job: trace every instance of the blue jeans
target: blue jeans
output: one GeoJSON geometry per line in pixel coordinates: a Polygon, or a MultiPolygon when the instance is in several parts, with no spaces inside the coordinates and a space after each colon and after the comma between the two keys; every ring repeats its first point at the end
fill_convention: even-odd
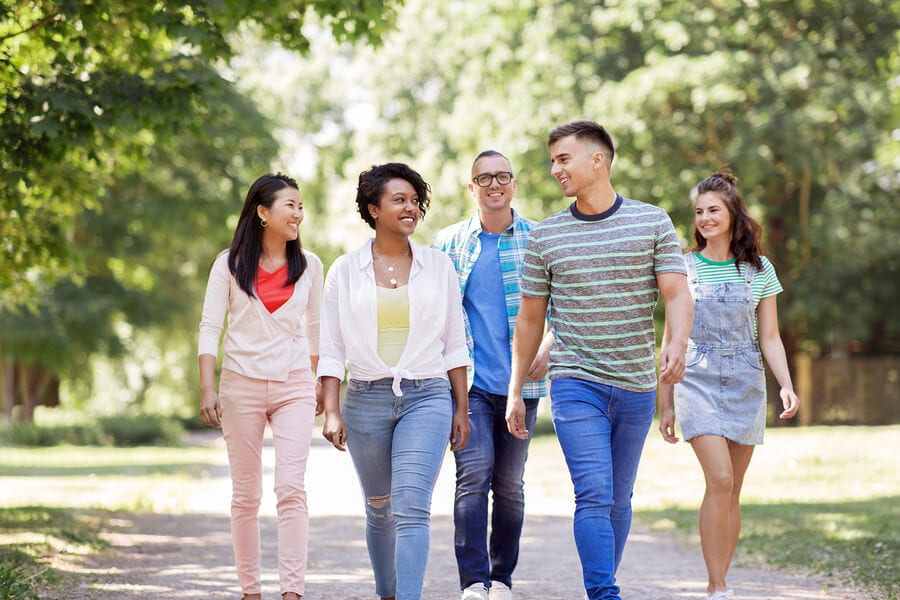
{"type": "MultiPolygon", "coordinates": [[[[511,577],[518,559],[519,543],[524,517],[524,487],[523,476],[529,441],[516,439],[508,431],[505,418],[507,396],[494,394],[473,386],[469,392],[469,416],[471,433],[467,446],[455,452],[456,466],[456,487],[454,508],[455,548],[461,588],[480,582],[488,588],[491,580],[499,581],[511,587],[511,577]],[[489,552],[487,536],[489,491],[493,492],[493,500],[489,552]]],[[[526,427],[532,432],[536,419],[538,399],[526,399],[526,427]]]]}
{"type": "Polygon", "coordinates": [[[391,388],[392,378],[369,381],[349,381],[343,412],[347,433],[347,443],[366,501],[366,542],[374,573],[377,594],[382,597],[396,596],[397,600],[418,600],[421,596],[430,540],[430,509],[433,490],[449,440],[453,407],[449,383],[446,379],[403,380],[401,384],[402,396],[395,396],[391,388]]]}
{"type": "Polygon", "coordinates": [[[590,600],[620,599],[615,573],[620,561],[631,524],[631,497],[641,453],[655,412],[655,391],[635,392],[589,381],[571,378],[559,378],[551,382],[551,411],[554,424],[568,467],[574,487],[576,506],[574,520],[574,536],[582,566],[585,588],[590,600]]]}

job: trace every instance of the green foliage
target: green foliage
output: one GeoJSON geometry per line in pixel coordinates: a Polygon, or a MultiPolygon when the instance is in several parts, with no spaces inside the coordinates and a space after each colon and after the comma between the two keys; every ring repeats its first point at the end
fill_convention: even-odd
{"type": "Polygon", "coordinates": [[[179,420],[153,415],[128,416],[120,415],[100,418],[95,422],[66,425],[41,425],[30,422],[12,422],[9,427],[7,437],[10,444],[18,446],[53,446],[61,444],[114,446],[167,445],[180,445],[184,436],[184,426],[179,420]]]}
{"type": "MultiPolygon", "coordinates": [[[[556,124],[587,117],[608,125],[619,147],[612,177],[618,192],[667,208],[685,240],[691,237],[692,217],[688,193],[698,181],[725,163],[734,168],[752,211],[766,229],[767,252],[783,281],[782,324],[789,351],[798,346],[825,352],[851,344],[869,353],[900,352],[900,313],[883,309],[900,301],[900,222],[895,204],[900,185],[900,146],[897,142],[900,3],[869,0],[794,2],[767,0],[715,4],[693,0],[619,0],[610,3],[494,0],[480,3],[413,0],[398,14],[397,30],[386,35],[383,46],[330,62],[326,104],[314,114],[329,120],[335,135],[318,147],[319,168],[310,187],[327,191],[341,175],[349,179],[374,160],[409,160],[434,185],[434,205],[417,236],[427,242],[436,229],[472,210],[465,184],[472,157],[483,148],[495,148],[510,156],[520,185],[517,204],[527,216],[541,218],[569,203],[548,173],[547,134],[556,124]],[[369,108],[370,119],[347,119],[361,106],[369,108]]],[[[333,239],[344,235],[352,206],[343,188],[332,192],[333,239]]]]}
{"type": "Polygon", "coordinates": [[[0,196],[0,274],[1,304],[30,302],[60,275],[80,279],[82,257],[69,232],[84,209],[98,208],[123,161],[132,159],[160,136],[195,134],[204,128],[203,112],[217,93],[232,86],[210,66],[233,57],[232,34],[245,24],[257,24],[258,34],[291,50],[306,51],[310,46],[303,26],[311,12],[319,14],[338,39],[377,42],[393,20],[393,2],[340,2],[333,0],[311,0],[300,5],[288,0],[260,4],[238,0],[204,3],[182,1],[162,3],[70,0],[52,3],[33,0],[0,7],[0,88],[5,99],[0,108],[0,181],[4,182],[0,196]]]}

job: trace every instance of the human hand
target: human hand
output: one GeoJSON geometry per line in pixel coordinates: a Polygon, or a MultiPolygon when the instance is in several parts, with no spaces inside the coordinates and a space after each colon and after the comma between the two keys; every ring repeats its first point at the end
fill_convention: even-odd
{"type": "Polygon", "coordinates": [[[549,348],[545,349],[542,345],[531,364],[526,377],[528,381],[538,381],[544,378],[548,374],[549,356],[549,348]]]}
{"type": "Polygon", "coordinates": [[[660,421],[659,430],[664,440],[672,444],[678,443],[679,439],[675,434],[675,416],[674,411],[667,409],[663,409],[660,414],[660,421]]]}
{"type": "Polygon", "coordinates": [[[321,382],[317,381],[315,385],[315,397],[316,401],[315,414],[316,416],[321,415],[324,411],[324,401],[323,388],[321,382]]]}
{"type": "Polygon", "coordinates": [[[517,438],[523,440],[528,439],[530,433],[525,427],[525,416],[526,412],[525,405],[520,392],[517,394],[512,394],[507,397],[506,418],[507,426],[510,434],[517,438]]]}
{"type": "Polygon", "coordinates": [[[467,411],[458,410],[454,412],[452,423],[450,439],[451,451],[455,451],[464,448],[467,443],[471,433],[470,424],[467,411]]]}
{"type": "Polygon", "coordinates": [[[322,432],[324,437],[337,449],[341,451],[346,451],[346,447],[347,435],[343,419],[339,413],[326,413],[325,421],[322,432]]]}
{"type": "Polygon", "coordinates": [[[680,344],[669,343],[661,350],[659,360],[659,372],[661,384],[674,384],[678,383],[683,379],[685,370],[685,354],[686,348],[680,344]]]}
{"type": "Polygon", "coordinates": [[[211,391],[201,392],[201,400],[199,413],[202,421],[205,425],[216,428],[221,427],[221,420],[222,414],[221,405],[218,394],[214,391],[210,390],[211,391]]]}
{"type": "Polygon", "coordinates": [[[779,418],[786,419],[794,417],[799,409],[799,399],[793,388],[782,387],[779,394],[785,410],[779,415],[779,418]]]}

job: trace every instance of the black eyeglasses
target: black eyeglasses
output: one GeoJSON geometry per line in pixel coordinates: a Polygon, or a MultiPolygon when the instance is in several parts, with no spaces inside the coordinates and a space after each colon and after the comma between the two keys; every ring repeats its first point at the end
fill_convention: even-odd
{"type": "Polygon", "coordinates": [[[472,181],[481,187],[489,187],[495,178],[499,185],[507,185],[512,181],[513,175],[511,172],[499,172],[495,174],[483,173],[475,176],[472,181]]]}

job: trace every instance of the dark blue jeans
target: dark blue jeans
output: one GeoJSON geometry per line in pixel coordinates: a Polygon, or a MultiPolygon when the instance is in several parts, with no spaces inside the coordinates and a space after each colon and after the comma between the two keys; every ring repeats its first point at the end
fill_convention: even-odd
{"type": "Polygon", "coordinates": [[[655,391],[637,392],[574,378],[554,379],[551,384],[551,411],[554,424],[568,467],[574,488],[576,506],[574,520],[575,541],[582,567],[585,587],[590,600],[620,600],[619,589],[615,582],[615,574],[622,556],[632,519],[631,498],[639,462],[655,409],[655,391]]]}
{"type": "MultiPolygon", "coordinates": [[[[490,393],[473,386],[469,392],[469,414],[471,433],[467,446],[455,452],[456,468],[456,488],[454,508],[455,549],[461,588],[480,582],[488,586],[491,580],[499,581],[511,587],[511,577],[518,559],[519,543],[524,517],[524,485],[523,476],[529,441],[515,438],[509,434],[505,420],[506,396],[490,393]],[[489,549],[487,537],[489,490],[493,496],[490,543],[489,549]]],[[[526,427],[532,432],[536,419],[538,399],[526,399],[526,427]]]]}

